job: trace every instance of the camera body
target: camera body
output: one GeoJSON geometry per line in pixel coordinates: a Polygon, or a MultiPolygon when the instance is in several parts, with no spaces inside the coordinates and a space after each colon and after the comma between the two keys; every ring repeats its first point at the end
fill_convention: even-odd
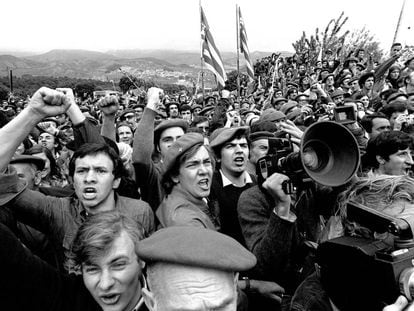
{"type": "Polygon", "coordinates": [[[342,124],[347,124],[354,123],[357,119],[357,117],[353,106],[342,106],[338,107],[335,107],[333,113],[334,111],[334,118],[335,122],[342,124]]]}
{"type": "Polygon", "coordinates": [[[320,274],[322,285],[336,306],[341,310],[381,310],[386,305],[392,304],[399,295],[405,295],[409,301],[414,299],[414,241],[411,226],[406,220],[393,218],[352,201],[348,206],[348,218],[378,233],[388,232],[385,238],[380,240],[351,236],[345,236],[326,241],[318,247],[318,263],[320,267],[320,274]]]}

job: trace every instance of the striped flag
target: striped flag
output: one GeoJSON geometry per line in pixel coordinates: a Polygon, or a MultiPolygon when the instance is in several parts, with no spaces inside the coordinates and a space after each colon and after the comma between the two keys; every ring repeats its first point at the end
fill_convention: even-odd
{"type": "Polygon", "coordinates": [[[204,62],[206,68],[214,73],[218,82],[223,88],[227,79],[227,78],[222,59],[213,39],[206,17],[201,6],[200,5],[201,19],[201,57],[204,62]]]}
{"type": "Polygon", "coordinates": [[[239,28],[240,46],[240,50],[242,54],[243,52],[246,61],[247,71],[248,76],[253,80],[254,80],[254,72],[252,63],[250,57],[250,55],[247,43],[247,35],[245,26],[241,13],[240,6],[239,8],[239,28]]]}

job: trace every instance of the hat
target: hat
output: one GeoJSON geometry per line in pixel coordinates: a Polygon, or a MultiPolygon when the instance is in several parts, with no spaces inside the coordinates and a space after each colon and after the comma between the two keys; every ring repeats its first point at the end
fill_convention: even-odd
{"type": "Polygon", "coordinates": [[[8,168],[10,173],[4,174],[1,179],[0,184],[1,188],[6,190],[0,192],[0,206],[2,206],[9,202],[19,195],[22,191],[26,189],[26,183],[22,181],[20,181],[20,179],[16,173],[15,174],[16,170],[12,166],[8,168]]]}
{"type": "Polygon", "coordinates": [[[411,55],[404,63],[405,66],[407,67],[408,66],[410,62],[414,60],[414,55],[411,55]]]}
{"type": "Polygon", "coordinates": [[[134,110],[130,108],[127,108],[129,109],[125,109],[120,115],[119,118],[120,120],[124,119],[126,115],[131,113],[134,114],[135,117],[135,112],[136,114],[135,110],[134,110]]]}
{"type": "Polygon", "coordinates": [[[16,155],[11,159],[10,164],[22,163],[26,163],[33,164],[36,166],[39,171],[43,170],[45,166],[45,160],[39,157],[34,156],[30,155],[16,155]]]}
{"type": "Polygon", "coordinates": [[[295,97],[295,101],[298,102],[299,98],[301,97],[305,97],[307,98],[303,100],[309,100],[309,95],[304,93],[300,93],[295,97]]]}
{"type": "Polygon", "coordinates": [[[162,229],[154,233],[149,237],[138,242],[137,253],[139,258],[143,260],[148,264],[156,263],[160,262],[184,265],[195,267],[205,268],[231,272],[245,271],[251,269],[256,265],[256,260],[255,256],[234,239],[216,231],[198,227],[179,226],[162,229]]]}
{"type": "Polygon", "coordinates": [[[245,121],[246,125],[250,126],[254,123],[260,119],[260,117],[259,116],[255,114],[250,114],[252,115],[247,116],[245,121]]]}
{"type": "Polygon", "coordinates": [[[273,101],[274,104],[276,104],[282,101],[288,102],[287,101],[289,100],[283,97],[277,97],[279,98],[274,98],[273,101]]]}
{"type": "Polygon", "coordinates": [[[268,109],[266,109],[262,114],[260,118],[260,121],[269,121],[273,122],[281,120],[287,117],[286,116],[283,112],[282,112],[272,108],[268,109]]]}
{"type": "Polygon", "coordinates": [[[192,147],[199,143],[204,144],[204,137],[200,133],[190,132],[192,133],[187,133],[175,141],[168,149],[164,158],[164,170],[165,168],[164,174],[166,174],[174,165],[177,159],[188,150],[192,147]]]}
{"type": "Polygon", "coordinates": [[[322,83],[325,83],[328,77],[334,77],[334,74],[332,73],[330,73],[324,77],[322,81],[322,83]]]}
{"type": "Polygon", "coordinates": [[[338,88],[334,90],[330,96],[332,100],[333,98],[334,100],[334,98],[342,95],[342,97],[345,93],[342,89],[338,88]]]}
{"type": "Polygon", "coordinates": [[[163,120],[154,130],[154,141],[157,145],[158,142],[162,132],[166,129],[173,127],[181,127],[185,133],[188,127],[188,123],[185,120],[181,119],[171,119],[169,120],[163,120]]]}
{"type": "Polygon", "coordinates": [[[202,105],[196,104],[191,107],[191,111],[192,113],[195,109],[199,108],[202,109],[202,105]]]}
{"type": "Polygon", "coordinates": [[[386,99],[387,103],[389,103],[394,100],[401,96],[405,97],[407,100],[408,98],[407,94],[405,94],[401,92],[397,91],[398,92],[391,93],[386,99]]]}
{"type": "Polygon", "coordinates": [[[251,133],[249,136],[249,141],[252,142],[261,139],[265,139],[271,137],[275,137],[273,133],[268,131],[259,131],[257,132],[251,133]]]}
{"type": "Polygon", "coordinates": [[[288,102],[284,104],[280,107],[280,111],[286,115],[288,113],[295,107],[299,104],[295,101],[293,101],[289,100],[288,102]]]}
{"type": "Polygon", "coordinates": [[[286,83],[287,86],[290,85],[296,88],[299,88],[299,85],[297,83],[290,81],[286,83]]]}
{"type": "Polygon", "coordinates": [[[301,115],[301,109],[297,108],[295,108],[289,112],[286,117],[289,120],[293,120],[300,115],[301,115]]]}
{"type": "Polygon", "coordinates": [[[211,134],[210,139],[210,147],[213,149],[218,149],[225,143],[233,139],[235,136],[240,135],[246,134],[249,128],[246,126],[239,126],[241,127],[221,128],[217,129],[211,134]]]}
{"type": "Polygon", "coordinates": [[[362,74],[359,78],[358,82],[361,88],[363,86],[368,78],[373,77],[375,82],[375,77],[374,73],[370,72],[365,72],[367,73],[362,74]]]}
{"type": "Polygon", "coordinates": [[[214,106],[206,106],[206,107],[202,109],[199,113],[199,115],[204,115],[211,111],[212,110],[214,110],[214,106]]]}
{"type": "Polygon", "coordinates": [[[358,59],[356,57],[352,56],[348,57],[344,62],[344,67],[348,67],[349,66],[349,62],[353,61],[354,62],[358,63],[358,59]]]}
{"type": "Polygon", "coordinates": [[[364,64],[360,62],[358,62],[356,66],[362,69],[363,70],[366,68],[364,64]]]}
{"type": "Polygon", "coordinates": [[[58,127],[60,124],[58,120],[56,118],[52,117],[48,117],[43,119],[39,122],[54,122],[56,127],[58,127]]]}
{"type": "Polygon", "coordinates": [[[359,80],[359,76],[353,76],[353,78],[352,76],[348,82],[348,84],[353,83],[351,82],[358,81],[359,80]]]}

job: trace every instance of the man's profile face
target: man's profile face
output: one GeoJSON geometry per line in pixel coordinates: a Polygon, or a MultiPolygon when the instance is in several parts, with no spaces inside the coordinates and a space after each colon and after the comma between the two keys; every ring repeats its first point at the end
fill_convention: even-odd
{"type": "Polygon", "coordinates": [[[268,139],[264,138],[266,139],[259,139],[251,143],[250,154],[250,155],[249,159],[251,163],[255,165],[259,159],[267,155],[269,148],[269,144],[268,139]]]}
{"type": "Polygon", "coordinates": [[[34,165],[33,165],[29,163],[14,163],[10,165],[12,165],[16,171],[17,176],[21,179],[26,181],[28,190],[29,189],[34,189],[36,183],[40,182],[40,178],[38,178],[37,173],[36,175],[37,170],[34,165]]]}
{"type": "Polygon", "coordinates": [[[196,123],[196,127],[202,130],[204,136],[207,136],[209,132],[209,121],[203,121],[205,122],[201,122],[197,124],[196,123]]]}
{"type": "Polygon", "coordinates": [[[82,274],[85,286],[96,301],[104,311],[129,311],[133,309],[138,302],[141,296],[141,287],[140,283],[141,269],[135,250],[134,242],[124,230],[119,237],[115,238],[111,247],[108,252],[96,258],[90,258],[88,262],[82,263],[82,274]]]}
{"type": "Polygon", "coordinates": [[[166,153],[169,147],[179,138],[184,135],[184,130],[180,127],[171,127],[166,129],[161,133],[159,143],[159,150],[161,154],[161,156],[165,156],[166,153]]]}
{"type": "Polygon", "coordinates": [[[376,137],[377,136],[382,132],[386,131],[390,131],[390,123],[388,119],[384,118],[374,118],[372,121],[372,129],[370,134],[369,135],[371,139],[376,137]]]}
{"type": "Polygon", "coordinates": [[[382,173],[388,175],[404,175],[408,173],[408,172],[411,168],[413,164],[413,161],[410,148],[405,149],[397,151],[396,153],[390,155],[388,160],[386,160],[384,164],[382,166],[382,173]]]}
{"type": "Polygon", "coordinates": [[[114,172],[114,165],[110,157],[104,153],[98,153],[75,159],[75,169],[73,178],[75,191],[76,195],[88,212],[100,212],[110,210],[113,202],[114,202],[114,190],[119,186],[120,178],[115,179],[114,172]]]}
{"type": "Polygon", "coordinates": [[[183,310],[190,311],[207,311],[211,310],[222,311],[235,311],[237,308],[237,282],[233,273],[210,269],[162,263],[157,269],[153,276],[156,280],[149,279],[150,290],[155,280],[159,286],[152,296],[145,290],[143,290],[146,304],[150,311],[179,311],[183,310]],[[148,302],[149,299],[153,302],[148,302]]]}
{"type": "Polygon", "coordinates": [[[134,127],[136,123],[135,114],[136,113],[129,113],[124,116],[124,120],[131,126],[134,127]]]}
{"type": "Polygon", "coordinates": [[[231,174],[240,175],[245,171],[249,153],[248,143],[245,137],[241,137],[239,138],[235,138],[232,140],[225,143],[221,149],[220,153],[221,153],[220,161],[222,170],[231,174]]]}

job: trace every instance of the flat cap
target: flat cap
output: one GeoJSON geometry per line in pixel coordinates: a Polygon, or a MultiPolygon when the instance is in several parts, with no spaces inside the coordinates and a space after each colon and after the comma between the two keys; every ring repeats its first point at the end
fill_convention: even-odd
{"type": "Polygon", "coordinates": [[[286,115],[287,114],[295,107],[299,104],[295,101],[289,100],[288,102],[284,104],[280,107],[280,111],[286,115]]]}
{"type": "Polygon", "coordinates": [[[342,95],[342,97],[345,93],[342,89],[338,88],[334,90],[330,96],[333,99],[334,98],[342,95]]]}
{"type": "Polygon", "coordinates": [[[184,132],[186,132],[188,127],[188,123],[185,120],[181,119],[171,119],[169,120],[163,120],[154,130],[154,142],[157,144],[159,140],[161,133],[166,129],[173,127],[180,127],[182,128],[184,132]]]}
{"type": "Polygon", "coordinates": [[[44,169],[45,165],[45,160],[39,157],[34,156],[30,155],[16,155],[11,159],[10,164],[21,163],[28,163],[36,165],[37,169],[40,171],[44,169]]]}
{"type": "Polygon", "coordinates": [[[282,112],[272,108],[268,109],[266,109],[262,114],[259,121],[270,121],[272,122],[279,121],[286,118],[286,115],[282,112]]]}
{"type": "Polygon", "coordinates": [[[279,98],[274,98],[273,101],[274,104],[276,104],[283,101],[283,102],[287,102],[289,100],[283,97],[277,97],[279,98]]]}
{"type": "Polygon", "coordinates": [[[182,136],[173,143],[168,149],[166,154],[164,158],[164,174],[170,171],[179,157],[192,147],[199,143],[204,144],[204,140],[203,136],[199,133],[192,132],[186,134],[182,136]]]}
{"type": "Polygon", "coordinates": [[[249,128],[250,127],[244,126],[238,126],[240,127],[222,128],[217,129],[211,134],[210,139],[210,147],[214,150],[220,147],[225,143],[232,140],[235,137],[239,135],[246,135],[249,128]]]}
{"type": "Polygon", "coordinates": [[[270,137],[275,137],[273,133],[268,131],[259,131],[257,132],[251,133],[249,136],[249,141],[252,142],[261,139],[265,139],[270,137]]]}
{"type": "Polygon", "coordinates": [[[253,268],[256,264],[256,257],[235,240],[228,236],[209,229],[194,227],[177,226],[162,229],[156,232],[149,237],[138,242],[137,252],[139,258],[143,260],[148,264],[163,262],[218,270],[232,272],[245,271],[253,268]]]}

